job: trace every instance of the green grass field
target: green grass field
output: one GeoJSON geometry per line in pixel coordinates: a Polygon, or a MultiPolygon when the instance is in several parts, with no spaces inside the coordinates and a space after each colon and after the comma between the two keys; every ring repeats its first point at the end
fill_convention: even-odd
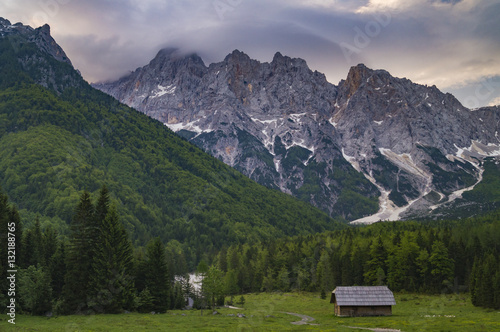
{"type": "Polygon", "coordinates": [[[183,311],[172,311],[158,315],[133,313],[129,314],[111,315],[43,317],[17,316],[15,327],[8,323],[6,314],[0,321],[0,331],[149,331],[302,331],[309,330],[332,331],[364,331],[376,329],[388,329],[406,331],[500,331],[500,312],[473,307],[468,295],[451,295],[433,296],[406,294],[396,294],[397,305],[393,309],[393,315],[388,317],[339,318],[333,315],[333,306],[328,300],[321,300],[317,294],[307,294],[287,293],[285,294],[250,294],[245,296],[246,302],[243,309],[220,308],[217,315],[213,315],[211,310],[203,310],[203,316],[199,310],[183,311]],[[297,313],[313,317],[315,320],[306,325],[293,325],[302,319],[285,313],[286,312],[297,313]],[[236,317],[238,313],[245,314],[245,318],[236,317]]]}

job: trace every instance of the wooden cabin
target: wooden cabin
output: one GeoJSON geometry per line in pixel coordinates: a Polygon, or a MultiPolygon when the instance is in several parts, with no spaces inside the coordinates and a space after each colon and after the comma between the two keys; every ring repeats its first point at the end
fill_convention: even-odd
{"type": "Polygon", "coordinates": [[[393,293],[389,289],[387,286],[361,286],[345,287],[337,287],[332,293],[330,303],[334,303],[334,311],[336,316],[387,316],[392,314],[392,306],[396,304],[393,293]]]}

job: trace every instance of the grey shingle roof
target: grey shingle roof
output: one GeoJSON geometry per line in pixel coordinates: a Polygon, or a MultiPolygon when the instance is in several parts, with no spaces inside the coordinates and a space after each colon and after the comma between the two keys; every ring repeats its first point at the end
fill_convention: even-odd
{"type": "Polygon", "coordinates": [[[396,304],[393,293],[389,290],[387,286],[355,286],[351,287],[337,287],[332,293],[331,303],[335,302],[340,306],[381,306],[394,305],[396,304]]]}

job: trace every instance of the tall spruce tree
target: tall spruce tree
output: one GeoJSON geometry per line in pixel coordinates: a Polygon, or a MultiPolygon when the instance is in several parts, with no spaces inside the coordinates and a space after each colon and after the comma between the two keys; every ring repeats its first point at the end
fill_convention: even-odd
{"type": "Polygon", "coordinates": [[[24,232],[22,240],[22,246],[24,249],[21,253],[21,263],[20,265],[24,268],[26,268],[32,265],[36,265],[35,245],[34,234],[33,230],[32,229],[28,229],[24,232]]]}
{"type": "Polygon", "coordinates": [[[98,254],[98,252],[105,244],[103,243],[101,235],[103,226],[106,218],[108,214],[110,202],[108,189],[107,189],[106,185],[103,185],[100,190],[98,199],[95,205],[95,208],[93,212],[93,221],[91,225],[87,228],[89,245],[91,245],[91,249],[92,263],[93,261],[93,257],[98,254]]]}
{"type": "Polygon", "coordinates": [[[22,251],[22,239],[23,233],[22,224],[19,215],[15,206],[10,207],[8,203],[8,197],[0,192],[0,288],[0,305],[4,308],[7,300],[8,282],[7,278],[8,274],[8,270],[15,269],[16,266],[21,266],[22,260],[21,249],[22,251]],[[11,262],[15,265],[11,266],[11,262]],[[12,248],[12,243],[15,246],[12,248]],[[15,255],[12,255],[14,250],[15,255]]]}
{"type": "Polygon", "coordinates": [[[56,252],[59,246],[58,233],[52,226],[48,226],[43,233],[43,243],[44,261],[46,266],[50,267],[51,263],[56,252]]]}
{"type": "Polygon", "coordinates": [[[379,279],[379,269],[382,269],[385,273],[387,269],[386,267],[387,253],[381,237],[380,235],[378,238],[370,247],[369,255],[370,257],[366,264],[364,276],[366,284],[371,285],[378,285],[382,282],[379,279]]]}
{"type": "Polygon", "coordinates": [[[146,266],[147,270],[146,281],[146,286],[153,297],[153,309],[157,312],[164,312],[170,307],[170,283],[168,269],[166,260],[165,249],[160,239],[161,238],[156,238],[148,243],[146,252],[147,260],[146,266]]]}
{"type": "Polygon", "coordinates": [[[53,297],[58,299],[61,295],[65,284],[66,264],[66,252],[65,248],[66,248],[65,244],[61,242],[58,246],[57,250],[51,258],[49,267],[52,283],[53,297]]]}
{"type": "Polygon", "coordinates": [[[70,243],[68,247],[67,258],[67,271],[65,277],[65,283],[63,291],[64,304],[62,308],[63,313],[85,312],[87,308],[86,298],[88,293],[88,288],[92,270],[93,248],[92,246],[93,242],[90,237],[94,232],[94,207],[91,201],[90,195],[86,190],[81,196],[75,212],[75,215],[71,227],[70,243]]]}
{"type": "Polygon", "coordinates": [[[92,264],[92,274],[89,287],[89,305],[95,312],[110,313],[118,313],[125,309],[131,310],[133,306],[134,292],[134,286],[132,272],[132,246],[127,233],[119,220],[116,208],[112,206],[104,219],[101,223],[98,241],[99,245],[96,249],[92,264]]]}
{"type": "Polygon", "coordinates": [[[104,184],[99,192],[99,197],[96,204],[94,217],[96,221],[96,227],[99,228],[106,218],[108,214],[109,208],[109,195],[108,186],[107,188],[104,184]]]}
{"type": "Polygon", "coordinates": [[[448,250],[446,246],[443,242],[439,241],[435,241],[432,246],[432,250],[430,254],[429,259],[431,279],[431,288],[434,292],[438,292],[442,290],[445,285],[452,285],[453,278],[454,272],[454,261],[449,257],[448,250]]]}
{"type": "Polygon", "coordinates": [[[46,266],[45,255],[44,240],[41,228],[39,217],[37,215],[34,226],[32,230],[33,240],[33,257],[34,261],[33,265],[37,266],[39,264],[43,266],[46,266]]]}
{"type": "Polygon", "coordinates": [[[23,225],[17,208],[13,205],[10,210],[9,219],[9,225],[15,225],[15,231],[13,232],[15,235],[15,240],[16,260],[16,266],[22,266],[22,252],[26,249],[22,246],[23,230],[23,225]]]}
{"type": "Polygon", "coordinates": [[[52,306],[52,291],[50,274],[45,270],[47,269],[39,264],[37,267],[32,265],[27,268],[20,271],[19,276],[19,300],[22,304],[23,310],[27,311],[34,315],[41,315],[51,310],[52,306]]]}
{"type": "Polygon", "coordinates": [[[8,252],[6,249],[8,246],[8,238],[9,210],[7,196],[0,192],[0,258],[0,303],[3,311],[7,302],[7,291],[9,287],[7,287],[8,283],[7,276],[8,252]]]}

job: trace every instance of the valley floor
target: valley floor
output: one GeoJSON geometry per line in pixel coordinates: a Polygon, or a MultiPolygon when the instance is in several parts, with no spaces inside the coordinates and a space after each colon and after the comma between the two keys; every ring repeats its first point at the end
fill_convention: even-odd
{"type": "Polygon", "coordinates": [[[469,295],[438,295],[434,296],[410,294],[396,294],[397,305],[393,309],[393,315],[386,317],[339,318],[333,315],[333,305],[329,303],[329,298],[322,300],[317,294],[305,293],[283,293],[263,294],[249,294],[245,296],[246,302],[242,308],[220,308],[215,315],[209,310],[170,311],[159,315],[133,313],[129,314],[84,316],[36,317],[23,315],[16,317],[16,326],[7,323],[7,315],[0,319],[0,330],[5,331],[165,331],[295,331],[311,330],[332,331],[485,331],[500,331],[500,311],[483,309],[472,306],[469,295]],[[237,317],[241,313],[245,317],[237,317]]]}

